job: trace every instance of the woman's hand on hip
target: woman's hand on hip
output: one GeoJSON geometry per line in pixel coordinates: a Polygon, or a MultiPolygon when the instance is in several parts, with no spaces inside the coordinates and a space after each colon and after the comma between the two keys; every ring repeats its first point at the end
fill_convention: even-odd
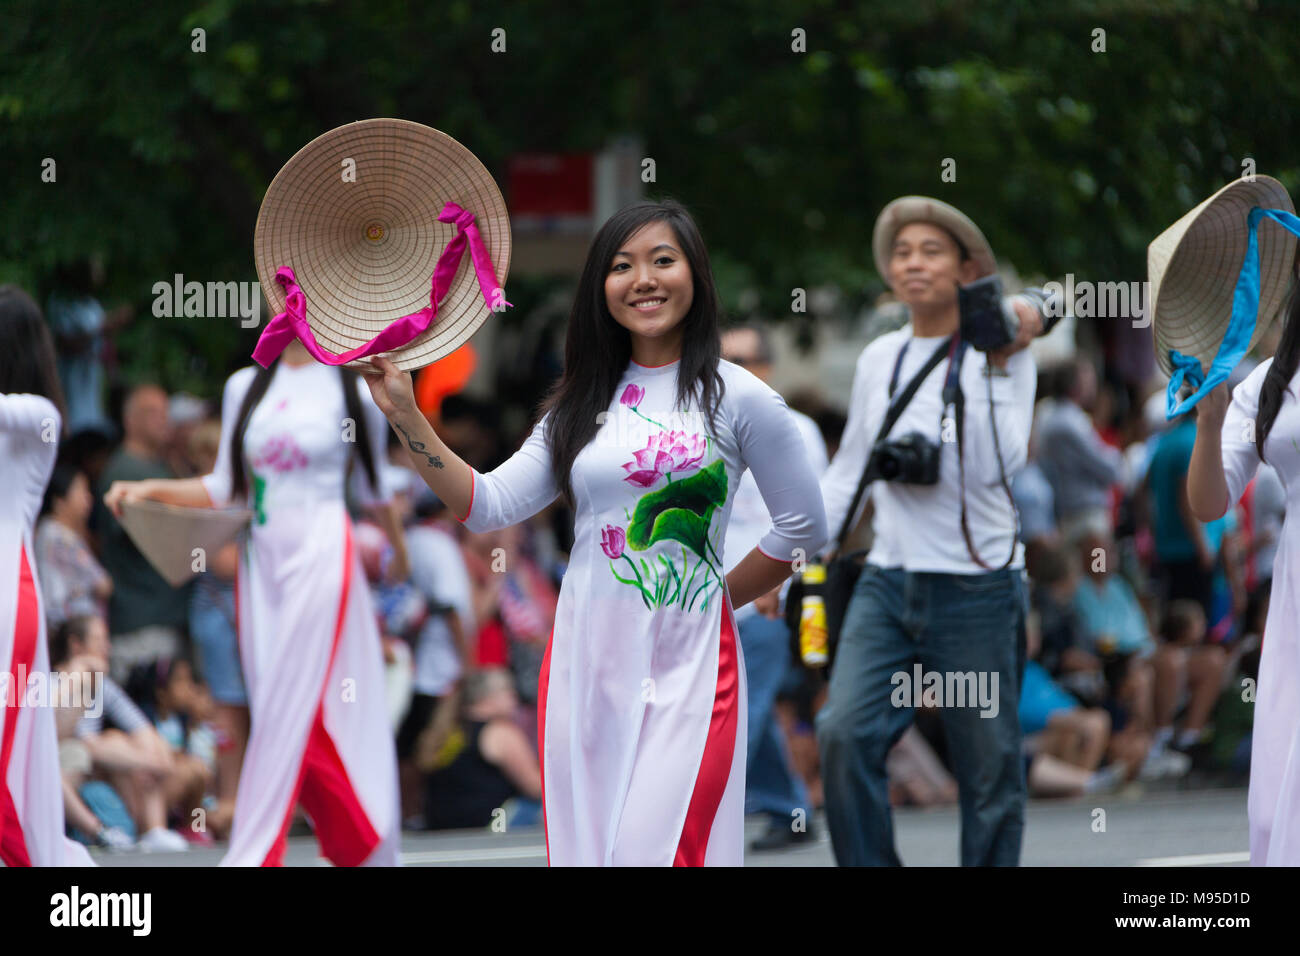
{"type": "Polygon", "coordinates": [[[755,599],[754,604],[756,610],[765,617],[769,619],[777,619],[781,617],[781,607],[780,596],[781,586],[779,585],[755,599]]]}

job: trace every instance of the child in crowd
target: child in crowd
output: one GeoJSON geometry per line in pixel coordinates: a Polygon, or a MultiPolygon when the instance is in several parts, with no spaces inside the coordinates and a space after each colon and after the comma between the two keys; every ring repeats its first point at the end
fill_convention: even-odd
{"type": "Polygon", "coordinates": [[[214,837],[223,838],[229,834],[225,829],[218,831],[208,819],[209,799],[216,776],[216,754],[217,732],[213,724],[215,706],[207,688],[197,681],[188,659],[176,659],[138,666],[132,673],[129,688],[134,699],[140,701],[158,733],[171,749],[175,769],[168,781],[166,799],[169,811],[180,818],[182,835],[199,845],[211,845],[214,837]]]}

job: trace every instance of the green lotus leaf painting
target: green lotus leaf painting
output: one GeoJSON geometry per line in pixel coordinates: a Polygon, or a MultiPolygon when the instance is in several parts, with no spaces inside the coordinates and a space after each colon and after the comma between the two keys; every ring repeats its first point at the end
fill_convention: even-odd
{"type": "Polygon", "coordinates": [[[706,611],[712,597],[723,585],[722,560],[711,537],[714,516],[726,506],[728,487],[726,464],[721,457],[701,469],[699,462],[713,443],[711,437],[664,431],[652,436],[646,447],[637,451],[634,460],[623,465],[628,483],[645,488],[667,481],[665,485],[641,494],[624,528],[608,524],[601,532],[601,548],[610,560],[610,571],[619,582],[637,589],[647,609],[676,605],[687,611],[706,611]],[[644,552],[659,545],[656,554],[633,558],[630,552],[644,552]],[[674,480],[672,472],[694,474],[674,480]]]}
{"type": "Polygon", "coordinates": [[[726,503],[727,479],[724,460],[719,459],[694,475],[642,496],[636,506],[627,531],[627,545],[634,550],[644,550],[662,540],[677,540],[698,555],[704,556],[709,548],[708,533],[713,512],[726,503]]]}

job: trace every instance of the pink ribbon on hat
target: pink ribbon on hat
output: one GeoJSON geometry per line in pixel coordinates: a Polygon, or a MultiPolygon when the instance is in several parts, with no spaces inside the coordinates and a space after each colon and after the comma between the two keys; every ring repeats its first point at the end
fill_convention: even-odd
{"type": "Polygon", "coordinates": [[[457,233],[441,254],[431,278],[430,305],[393,321],[368,343],[340,354],[331,353],[318,344],[306,319],[306,301],[292,268],[283,265],[276,271],[275,278],[286,291],[285,311],[276,315],[265,327],[251,357],[261,366],[268,367],[294,338],[299,339],[313,357],[323,364],[339,365],[374,354],[399,348],[407,344],[429,328],[436,321],[438,305],[450,288],[467,244],[480,289],[486,304],[492,309],[494,296],[501,292],[486,246],[475,222],[475,215],[450,200],[437,217],[439,221],[455,224],[457,233]]]}

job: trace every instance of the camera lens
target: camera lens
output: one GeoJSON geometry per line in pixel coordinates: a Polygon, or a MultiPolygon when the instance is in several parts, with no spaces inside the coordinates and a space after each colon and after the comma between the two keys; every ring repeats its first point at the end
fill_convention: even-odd
{"type": "Polygon", "coordinates": [[[881,477],[886,480],[892,480],[899,474],[900,466],[899,459],[893,454],[881,455],[878,462],[879,470],[881,477]]]}

